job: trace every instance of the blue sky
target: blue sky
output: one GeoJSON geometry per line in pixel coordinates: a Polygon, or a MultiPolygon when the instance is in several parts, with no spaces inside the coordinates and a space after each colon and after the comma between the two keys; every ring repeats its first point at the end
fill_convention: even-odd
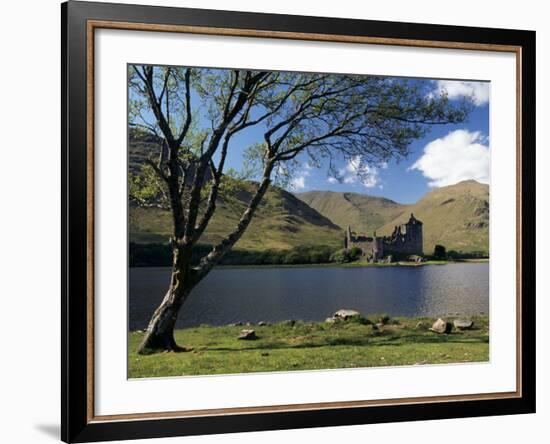
{"type": "MultiPolygon", "coordinates": [[[[436,95],[446,93],[451,101],[459,101],[469,96],[475,105],[466,122],[453,125],[433,125],[422,139],[416,140],[410,145],[408,157],[399,161],[391,160],[387,164],[375,165],[366,164],[361,158],[346,159],[337,157],[333,158],[333,164],[339,172],[340,181],[328,175],[328,162],[322,163],[317,167],[309,166],[307,154],[303,153],[297,159],[297,164],[293,169],[292,179],[287,187],[290,192],[302,192],[314,190],[326,190],[342,192],[353,192],[386,197],[400,203],[415,203],[427,192],[436,187],[452,185],[461,181],[473,179],[483,183],[489,183],[489,166],[490,162],[489,141],[489,107],[490,83],[484,82],[416,79],[426,93],[436,95]]],[[[230,168],[241,172],[243,167],[243,154],[246,148],[263,140],[264,129],[261,125],[248,128],[234,137],[231,142],[226,161],[225,172],[230,168]]],[[[201,101],[193,91],[192,102],[197,106],[201,101]]],[[[199,124],[201,126],[207,121],[203,115],[199,124]]],[[[153,121],[150,111],[146,117],[153,121]]]]}
{"type": "MultiPolygon", "coordinates": [[[[467,121],[461,124],[432,126],[427,135],[411,144],[408,158],[399,162],[392,160],[386,165],[376,166],[372,165],[360,166],[369,170],[367,176],[360,179],[355,171],[360,162],[347,162],[343,159],[337,159],[337,166],[344,180],[339,182],[329,177],[327,165],[323,164],[318,168],[313,168],[309,165],[305,154],[298,158],[300,165],[295,169],[292,182],[287,189],[294,192],[301,192],[315,190],[327,190],[343,192],[352,192],[385,197],[401,203],[413,203],[420,199],[424,194],[435,187],[455,184],[463,180],[473,179],[483,183],[489,183],[489,84],[484,82],[442,81],[428,81],[433,87],[434,95],[445,89],[451,100],[459,100],[465,97],[472,97],[475,106],[467,121]]],[[[239,171],[242,166],[242,150],[232,149],[226,165],[239,171]]],[[[243,146],[261,139],[260,128],[243,134],[236,143],[243,146]]]]}

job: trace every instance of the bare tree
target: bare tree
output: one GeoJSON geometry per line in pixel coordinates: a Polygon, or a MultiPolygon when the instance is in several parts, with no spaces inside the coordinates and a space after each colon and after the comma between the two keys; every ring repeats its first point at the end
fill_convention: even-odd
{"type": "MultiPolygon", "coordinates": [[[[328,159],[329,175],[339,176],[332,160],[334,155],[363,164],[376,164],[407,155],[410,143],[425,134],[430,125],[461,122],[467,117],[470,107],[468,100],[453,106],[445,95],[431,96],[420,83],[411,80],[369,76],[164,67],[134,65],[129,68],[130,126],[155,135],[160,139],[158,152],[151,156],[131,187],[133,198],[141,204],[167,205],[172,214],[173,232],[170,242],[172,249],[172,274],[166,295],[152,316],[139,351],[162,350],[180,350],[173,337],[174,326],[181,308],[194,288],[241,238],[273,179],[274,173],[291,171],[290,166],[302,152],[316,166],[328,159]],[[228,151],[235,148],[235,135],[252,127],[261,135],[253,146],[246,147],[246,157],[257,169],[257,185],[237,225],[194,266],[191,261],[193,251],[215,212],[228,151]]],[[[357,165],[358,175],[369,169],[357,165]]]]}

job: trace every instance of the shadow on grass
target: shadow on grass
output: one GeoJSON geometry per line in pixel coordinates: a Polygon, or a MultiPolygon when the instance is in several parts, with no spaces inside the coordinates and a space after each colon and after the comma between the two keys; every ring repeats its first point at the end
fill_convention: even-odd
{"type": "Polygon", "coordinates": [[[429,336],[416,334],[408,334],[410,335],[390,336],[378,336],[363,338],[344,338],[338,337],[325,339],[321,342],[305,342],[298,344],[290,344],[282,342],[278,343],[258,343],[257,346],[245,347],[206,347],[203,351],[248,351],[259,350],[292,349],[317,348],[332,346],[366,346],[370,347],[389,346],[398,347],[402,345],[429,344],[480,344],[489,343],[489,337],[471,337],[454,334],[429,336]]]}

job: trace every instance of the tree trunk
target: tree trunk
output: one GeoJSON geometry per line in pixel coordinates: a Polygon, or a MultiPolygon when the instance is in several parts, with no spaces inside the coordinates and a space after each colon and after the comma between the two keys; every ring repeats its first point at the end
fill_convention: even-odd
{"type": "Polygon", "coordinates": [[[180,261],[183,255],[179,255],[178,261],[178,250],[174,249],[174,262],[169,289],[166,294],[162,302],[153,314],[150,320],[146,331],[145,336],[138,349],[138,353],[143,354],[161,350],[172,351],[185,351],[186,349],[177,345],[174,336],[174,330],[177,318],[182,305],[186,300],[195,285],[192,281],[189,274],[190,268],[188,261],[185,267],[180,261]]]}

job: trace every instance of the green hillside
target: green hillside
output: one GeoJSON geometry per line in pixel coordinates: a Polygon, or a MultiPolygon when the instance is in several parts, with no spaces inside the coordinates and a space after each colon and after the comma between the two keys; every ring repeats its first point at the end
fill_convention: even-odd
{"type": "Polygon", "coordinates": [[[389,221],[394,219],[402,214],[404,206],[386,198],[370,196],[356,193],[344,193],[328,191],[311,191],[297,194],[299,198],[311,207],[330,219],[330,220],[344,229],[350,225],[354,231],[365,232],[371,233],[389,221]]]}
{"type": "MultiPolygon", "coordinates": [[[[413,205],[403,205],[386,198],[346,192],[312,191],[294,195],[276,187],[271,187],[259,207],[249,227],[234,248],[248,251],[289,250],[299,246],[324,246],[336,249],[342,246],[344,230],[349,224],[354,231],[371,233],[376,230],[380,235],[390,234],[394,226],[406,222],[411,212],[424,223],[424,251],[431,254],[436,243],[444,244],[448,250],[488,253],[489,193],[489,187],[474,181],[465,181],[455,185],[434,189],[413,205]]],[[[145,209],[131,206],[129,212],[130,242],[140,244],[166,244],[171,232],[171,217],[168,211],[152,208],[145,209]]],[[[205,245],[218,242],[235,227],[257,185],[250,182],[229,201],[219,198],[216,212],[200,242],[205,245]]],[[[154,136],[141,134],[131,129],[129,149],[129,169],[134,173],[146,157],[157,155],[161,141],[154,136]]]]}
{"type": "MultiPolygon", "coordinates": [[[[273,186],[267,193],[259,207],[250,225],[243,236],[235,246],[235,249],[260,251],[268,249],[277,250],[288,250],[301,245],[311,246],[319,245],[337,248],[342,245],[343,233],[340,228],[290,193],[273,186]]],[[[152,208],[144,208],[131,207],[129,213],[130,242],[139,243],[166,243],[171,233],[171,217],[168,211],[152,208]]],[[[204,244],[212,244],[218,242],[235,227],[246,206],[256,184],[249,183],[246,190],[241,191],[231,202],[219,200],[215,214],[200,242],[204,244]]]]}
{"type": "MultiPolygon", "coordinates": [[[[335,249],[342,246],[343,233],[340,228],[290,193],[272,186],[258,208],[250,225],[233,249],[254,251],[275,250],[289,250],[297,246],[325,246],[335,249]]],[[[166,244],[172,232],[170,212],[155,208],[142,208],[131,206],[129,210],[129,222],[130,242],[140,244],[166,244]]],[[[257,185],[251,182],[245,184],[243,189],[239,191],[228,202],[218,196],[217,209],[206,231],[200,240],[200,244],[215,244],[234,229],[257,185]]],[[[161,140],[152,135],[145,134],[130,128],[129,137],[129,170],[135,173],[146,158],[158,156],[161,140]]]]}
{"type": "Polygon", "coordinates": [[[390,235],[396,225],[406,223],[411,212],[424,223],[424,252],[429,253],[433,252],[435,244],[442,244],[449,250],[454,250],[468,253],[481,252],[488,255],[489,247],[489,186],[472,180],[445,187],[437,188],[427,194],[414,205],[402,205],[387,199],[352,193],[343,193],[323,191],[315,191],[297,194],[299,198],[344,229],[349,224],[354,231],[372,233],[376,230],[378,235],[390,235]]]}
{"type": "Polygon", "coordinates": [[[433,252],[435,244],[442,244],[449,250],[461,251],[470,253],[479,251],[488,254],[489,250],[489,186],[471,180],[445,187],[437,188],[427,194],[415,204],[407,206],[402,214],[378,229],[381,234],[390,234],[394,226],[406,222],[411,212],[424,223],[424,252],[433,252]]]}

